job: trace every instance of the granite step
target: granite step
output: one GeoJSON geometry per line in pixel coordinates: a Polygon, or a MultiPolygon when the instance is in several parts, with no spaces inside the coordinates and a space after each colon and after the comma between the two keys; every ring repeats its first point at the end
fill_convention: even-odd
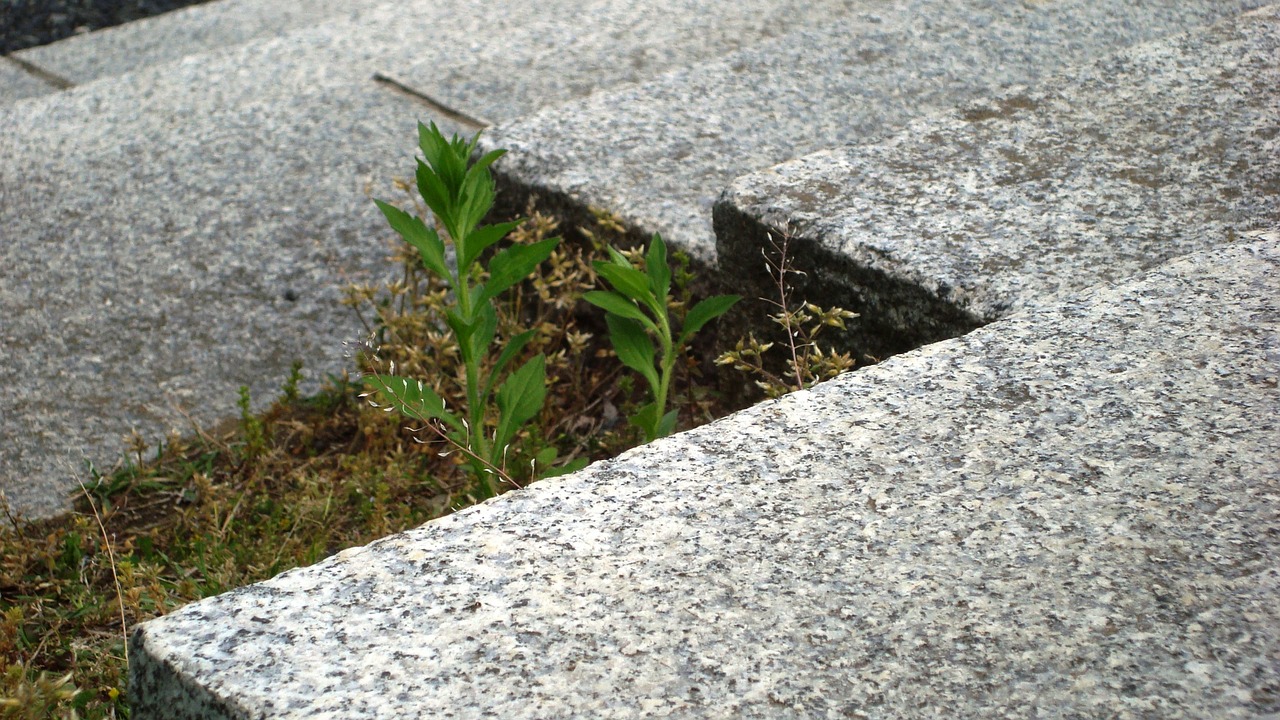
{"type": "Polygon", "coordinates": [[[1093,64],[915,121],[885,143],[825,150],[734,180],[714,209],[721,269],[752,293],[768,293],[771,280],[761,265],[761,251],[787,233],[794,264],[808,273],[798,291],[863,313],[853,345],[873,354],[886,354],[947,337],[1096,284],[1115,282],[1169,259],[1280,221],[1280,20],[1280,5],[1272,5],[1199,31],[1139,46],[1093,64]]]}
{"type": "Polygon", "coordinates": [[[390,233],[370,197],[397,198],[393,178],[411,176],[419,119],[470,135],[482,125],[411,90],[415,78],[434,70],[474,89],[516,82],[522,92],[484,99],[478,107],[495,120],[515,117],[584,92],[588,78],[600,87],[718,56],[775,31],[758,20],[782,15],[789,24],[839,15],[842,2],[809,3],[748,0],[686,3],[559,0],[498,6],[479,0],[381,4],[328,22],[95,80],[62,92],[0,106],[0,305],[0,374],[25,380],[0,387],[0,489],[17,510],[36,517],[58,512],[90,461],[103,469],[120,458],[132,429],[154,443],[168,431],[233,418],[241,384],[261,401],[275,397],[295,358],[307,365],[305,389],[346,367],[341,343],[364,333],[356,317],[340,304],[343,283],[387,275],[390,233]],[[467,55],[492,44],[504,52],[477,66],[467,55]],[[733,32],[701,32],[720,17],[733,32]],[[549,36],[574,39],[554,41],[555,57],[545,57],[549,36]]]}
{"type": "Polygon", "coordinates": [[[61,41],[12,53],[0,72],[0,103],[51,93],[98,79],[175,61],[187,56],[243,44],[258,38],[277,36],[299,28],[315,25],[340,14],[353,18],[386,0],[291,0],[285,3],[266,0],[216,0],[129,23],[71,37],[61,41]]]}
{"type": "Polygon", "coordinates": [[[1004,318],[965,336],[927,346],[560,478],[549,480],[274,579],[193,604],[136,628],[131,640],[133,718],[231,719],[415,717],[522,718],[1066,717],[1257,718],[1280,714],[1280,425],[1280,231],[1235,242],[1218,228],[1198,243],[1206,248],[1116,285],[1096,288],[1004,318]]]}
{"type": "Polygon", "coordinates": [[[847,16],[756,44],[722,59],[548,109],[497,129],[487,136],[486,147],[510,147],[512,155],[497,172],[512,190],[540,194],[567,208],[602,207],[615,212],[641,236],[656,232],[709,266],[716,261],[711,207],[720,193],[737,176],[835,145],[868,143],[886,137],[912,119],[1104,56],[1121,48],[1205,25],[1262,4],[1254,1],[1180,0],[1070,0],[1048,3],[1008,3],[997,0],[853,2],[847,16]]]}
{"type": "Polygon", "coordinates": [[[0,56],[0,104],[18,100],[29,97],[34,97],[50,93],[62,89],[55,78],[45,78],[33,73],[30,69],[6,56],[0,56]]]}
{"type": "MultiPolygon", "coordinates": [[[[1244,719],[1280,714],[1280,610],[1280,452],[1273,441],[1280,416],[1280,223],[1266,197],[1269,173],[1224,175],[1209,157],[1186,179],[1244,202],[1183,216],[1174,251],[1195,251],[1154,268],[1151,258],[1109,271],[1110,255],[1089,253],[1058,287],[1032,289],[987,317],[935,301],[918,313],[969,313],[965,333],[693,430],[261,583],[186,607],[134,629],[130,693],[135,718],[592,717],[1002,717],[1039,709],[1053,715],[1244,719]]],[[[1082,66],[1060,97],[1100,107],[1107,93],[1140,105],[1150,131],[1174,137],[1211,129],[1231,160],[1275,139],[1272,94],[1253,86],[1274,69],[1274,7],[1082,66]],[[1214,89],[1230,129],[1198,123],[1201,86],[1214,89]],[[1124,95],[1125,82],[1144,67],[1167,92],[1124,95]],[[1157,59],[1186,73],[1157,72],[1157,59]]],[[[717,61],[618,91],[604,91],[498,128],[498,145],[515,144],[523,129],[613,102],[725,64],[717,61]]],[[[623,159],[684,130],[628,117],[612,115],[623,159]]],[[[771,211],[771,196],[804,208],[805,189],[777,182],[757,196],[758,224],[790,219],[820,226],[824,216],[771,211]]],[[[1019,88],[964,107],[970,125],[996,120],[1038,89],[1019,88]]],[[[965,209],[992,195],[978,167],[942,166],[933,180],[973,190],[965,209]]],[[[515,173],[506,176],[512,188],[556,194],[566,205],[611,204],[515,173]]],[[[760,251],[758,234],[721,251],[725,273],[750,281],[736,258],[760,251]]],[[[890,139],[890,121],[878,120],[867,154],[918,138],[917,124],[890,139]]],[[[823,201],[858,202],[847,182],[808,190],[823,201]]],[[[725,63],[805,37],[832,37],[813,29],[740,51],[725,63]]],[[[1081,30],[1104,16],[1070,25],[1066,46],[1102,49],[1081,30]]],[[[1045,203],[1029,228],[1051,239],[1057,210],[1045,203]]],[[[1022,127],[983,140],[999,148],[1023,137],[1056,140],[1022,127]]],[[[1076,182],[1105,184],[1111,176],[1085,163],[1076,182]]],[[[716,253],[687,242],[701,230],[671,237],[710,262],[716,253]]],[[[464,86],[448,101],[483,114],[464,86]]],[[[1145,136],[1120,123],[1116,132],[1142,149],[1145,136]]],[[[1117,22],[1098,32],[1132,35],[1135,24],[1117,22]]],[[[1171,140],[1161,148],[1180,164],[1184,146],[1171,140]]],[[[720,99],[690,92],[710,113],[720,99]]],[[[556,170],[574,182],[576,158],[556,170]]],[[[832,261],[831,279],[856,265],[832,261]]],[[[931,14],[922,28],[953,27],[931,14]]],[[[545,139],[515,149],[537,155],[545,139]]],[[[933,128],[956,113],[920,121],[933,128]]],[[[1152,223],[1138,206],[1133,223],[1152,223]]],[[[765,184],[748,177],[735,190],[765,184]]]]}

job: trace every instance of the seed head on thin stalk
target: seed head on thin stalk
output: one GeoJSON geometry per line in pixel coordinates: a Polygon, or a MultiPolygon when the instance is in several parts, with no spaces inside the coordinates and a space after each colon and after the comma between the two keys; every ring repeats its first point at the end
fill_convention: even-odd
{"type": "Polygon", "coordinates": [[[778,293],[777,300],[763,298],[778,311],[768,317],[784,330],[788,354],[786,379],[766,369],[763,356],[775,343],[761,343],[752,333],[737,342],[735,348],[719,356],[715,362],[760,377],[755,383],[771,398],[808,387],[853,368],[855,364],[851,355],[830,349],[824,352],[815,340],[825,327],[846,328],[845,321],[859,316],[855,313],[838,307],[824,309],[811,302],[804,302],[793,310],[790,300],[792,288],[787,278],[792,275],[805,276],[804,272],[794,268],[790,254],[791,231],[768,232],[770,249],[761,248],[767,271],[778,293]]]}

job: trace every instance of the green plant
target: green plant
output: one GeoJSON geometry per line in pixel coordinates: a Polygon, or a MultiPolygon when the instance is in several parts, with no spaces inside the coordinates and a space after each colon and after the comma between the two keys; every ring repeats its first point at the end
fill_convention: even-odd
{"type": "Polygon", "coordinates": [[[244,455],[248,458],[256,457],[266,450],[266,441],[263,424],[251,411],[251,398],[249,386],[240,386],[237,404],[240,411],[240,420],[245,440],[243,448],[244,455]]]}
{"type": "Polygon", "coordinates": [[[685,316],[679,334],[674,334],[669,310],[672,275],[665,242],[655,233],[646,253],[638,259],[638,267],[622,253],[610,246],[606,246],[611,260],[592,263],[598,273],[613,287],[612,291],[593,291],[585,294],[583,299],[605,310],[610,340],[621,362],[641,375],[648,384],[652,399],[629,418],[630,422],[642,430],[646,442],[668,435],[675,430],[677,410],[666,411],[673,373],[678,357],[684,353],[688,342],[705,324],[726,312],[741,298],[736,295],[719,295],[699,301],[685,316]]]}
{"type": "MultiPolygon", "coordinates": [[[[460,451],[441,458],[438,445],[417,444],[403,433],[403,419],[354,400],[368,386],[345,375],[329,376],[316,397],[304,397],[299,367],[283,381],[283,400],[253,414],[246,390],[238,419],[215,427],[194,426],[193,436],[171,435],[158,447],[136,434],[116,467],[101,476],[95,471],[73,514],[36,524],[10,512],[0,499],[0,596],[0,718],[118,718],[129,716],[128,672],[121,629],[167,613],[187,603],[245,585],[437,518],[480,498],[472,470],[460,451]]],[[[638,432],[618,421],[615,408],[629,403],[636,375],[611,357],[604,331],[591,335],[600,317],[582,310],[581,295],[596,286],[589,243],[560,243],[530,277],[496,298],[497,338],[513,337],[527,328],[536,332],[521,356],[544,355],[547,389],[544,410],[524,427],[511,450],[507,471],[518,480],[549,474],[530,466],[557,471],[614,455],[634,445],[638,432]],[[552,467],[555,454],[576,460],[566,466],[552,467]]],[[[404,375],[423,379],[454,409],[466,405],[466,371],[445,311],[455,306],[452,286],[427,268],[417,247],[397,241],[395,253],[405,274],[385,283],[347,287],[347,300],[379,342],[378,351],[404,375]]],[[[681,424],[722,416],[733,409],[720,395],[692,385],[688,395],[672,390],[667,402],[680,405],[681,424]]],[[[670,316],[678,328],[692,300],[688,273],[678,253],[672,253],[670,316]]],[[[529,220],[506,238],[514,244],[535,245],[557,232],[557,221],[529,207],[529,220]]],[[[697,377],[691,352],[675,365],[680,381],[697,377]]],[[[500,352],[483,356],[478,376],[491,378],[500,352]]],[[[396,184],[418,198],[411,181],[396,184]]],[[[428,209],[410,198],[419,217],[428,209]]],[[[627,251],[637,265],[642,255],[627,251]]]]}
{"type": "Polygon", "coordinates": [[[283,399],[286,402],[296,402],[299,398],[299,384],[302,379],[302,372],[303,362],[296,360],[292,363],[290,373],[282,387],[283,399]]]}
{"type": "Polygon", "coordinates": [[[845,321],[859,316],[855,313],[838,307],[825,309],[807,301],[792,309],[789,298],[791,287],[787,279],[789,275],[804,273],[791,267],[791,260],[788,253],[790,236],[784,232],[780,243],[771,232],[769,238],[774,254],[762,251],[771,277],[778,291],[778,301],[765,300],[779,310],[769,318],[783,329],[789,354],[784,371],[780,375],[766,368],[764,354],[774,346],[773,342],[761,343],[752,332],[737,342],[734,349],[721,354],[715,362],[719,365],[731,365],[736,369],[759,377],[755,384],[771,398],[807,388],[852,369],[856,363],[850,354],[837,352],[829,347],[825,353],[815,340],[826,327],[846,329],[845,321]]]}
{"type": "Polygon", "coordinates": [[[469,141],[456,136],[447,140],[433,123],[429,126],[419,125],[420,148],[425,159],[419,159],[416,176],[418,193],[446,234],[444,238],[421,219],[383,201],[375,201],[391,225],[419,254],[424,268],[444,282],[451,294],[451,303],[445,310],[445,323],[454,336],[464,369],[465,405],[459,413],[449,409],[440,394],[422,380],[396,375],[393,362],[388,373],[373,373],[366,379],[377,399],[369,401],[417,420],[463,454],[476,477],[480,494],[486,498],[498,494],[492,475],[513,482],[506,470],[508,450],[522,427],[540,413],[546,397],[545,356],[539,353],[508,374],[506,369],[532,339],[535,331],[529,330],[498,340],[498,317],[494,302],[505,290],[527,278],[553,252],[560,238],[552,238],[525,245],[513,244],[491,255],[485,252],[522,224],[522,220],[479,226],[494,204],[494,184],[488,167],[506,151],[495,150],[472,162],[470,158],[480,134],[469,141]],[[445,238],[452,243],[452,258],[446,254],[445,238]]]}
{"type": "MultiPolygon", "coordinates": [[[[59,676],[45,672],[29,673],[20,663],[7,667],[0,682],[0,718],[7,720],[39,720],[56,717],[55,712],[74,703],[80,693],[74,684],[72,672],[59,676]]],[[[72,708],[70,717],[76,717],[72,708]]]]}

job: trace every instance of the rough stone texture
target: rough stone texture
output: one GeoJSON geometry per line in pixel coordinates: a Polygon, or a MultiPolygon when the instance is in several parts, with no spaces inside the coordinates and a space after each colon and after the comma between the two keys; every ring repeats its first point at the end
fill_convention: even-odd
{"type": "Polygon", "coordinates": [[[33,76],[18,64],[13,62],[6,57],[0,57],[0,102],[15,101],[30,97],[34,97],[56,91],[58,88],[33,76]]]}
{"type": "Polygon", "coordinates": [[[132,638],[134,718],[287,718],[848,717],[919,718],[1067,717],[1254,718],[1280,711],[1280,391],[1280,232],[1248,243],[1204,242],[1214,249],[1179,259],[1120,286],[1097,289],[919,350],[603,462],[268,581],[194,604],[138,627],[132,638]]]}
{"type": "MultiPolygon", "coordinates": [[[[379,216],[364,193],[366,185],[404,171],[412,152],[418,105],[403,96],[354,87],[326,89],[295,97],[296,105],[235,107],[186,120],[189,134],[148,134],[162,118],[113,114],[106,139],[67,132],[17,155],[0,138],[0,156],[22,162],[0,168],[0,276],[0,365],[7,376],[23,379],[0,387],[0,488],[17,509],[36,516],[57,512],[90,460],[103,470],[121,457],[124,436],[134,428],[154,442],[170,429],[190,430],[190,422],[209,423],[234,415],[237,386],[249,384],[260,404],[277,393],[293,359],[308,362],[310,379],[340,370],[341,340],[358,338],[361,331],[350,310],[339,306],[342,282],[375,273],[388,247],[379,216]]],[[[41,99],[24,104],[38,112],[41,99]]]]}
{"type": "MultiPolygon", "coordinates": [[[[364,332],[352,312],[338,305],[343,282],[384,272],[390,232],[368,196],[404,198],[390,186],[394,176],[411,176],[417,119],[435,119],[449,130],[474,131],[449,122],[413,98],[370,79],[375,72],[431,62],[444,69],[479,40],[499,37],[510,48],[540,43],[549,16],[588,30],[593,5],[567,0],[497,7],[479,0],[458,0],[445,4],[424,1],[373,6],[355,22],[343,19],[82,85],[65,92],[0,107],[0,375],[23,380],[0,385],[0,488],[17,509],[35,516],[56,512],[90,459],[102,469],[121,457],[123,436],[135,429],[154,442],[170,429],[234,417],[237,387],[247,384],[261,403],[276,394],[294,359],[302,359],[311,379],[344,369],[341,342],[364,332]]],[[[614,46],[621,59],[661,44],[667,37],[635,34],[614,46]]],[[[524,78],[531,86],[564,84],[535,67],[524,78]]],[[[583,62],[600,63],[598,47],[583,62]]]]}
{"type": "Polygon", "coordinates": [[[723,270],[763,290],[768,280],[759,257],[769,228],[793,227],[791,249],[813,295],[863,312],[860,329],[869,335],[858,346],[885,351],[919,344],[1095,284],[1116,281],[1165,260],[1280,219],[1280,16],[1280,6],[1271,6],[1190,34],[1141,46],[1069,73],[912,123],[888,142],[872,146],[824,151],[736,180],[715,209],[723,270]]]}
{"type": "Polygon", "coordinates": [[[823,25],[849,14],[860,5],[843,0],[745,0],[709,3],[702,0],[673,0],[659,4],[607,1],[583,3],[574,13],[580,22],[566,23],[563,17],[545,17],[529,34],[538,41],[474,43],[467,53],[446,68],[427,60],[407,69],[397,78],[446,106],[493,123],[507,122],[544,107],[587,95],[598,88],[645,80],[668,70],[682,68],[712,56],[727,54],[800,28],[823,25]],[[539,83],[528,83],[529,77],[540,77],[539,83]]]}
{"type": "Polygon", "coordinates": [[[994,89],[1030,80],[1122,47],[1201,25],[1257,5],[1253,1],[1119,0],[1072,0],[1044,3],[1010,3],[997,0],[852,2],[849,11],[820,28],[799,31],[761,43],[721,60],[549,109],[489,133],[486,146],[511,148],[510,160],[499,171],[510,187],[561,196],[566,202],[608,208],[645,234],[657,231],[705,263],[715,260],[710,208],[721,191],[739,175],[835,145],[870,141],[922,114],[990,94],[994,89]]]}
{"type": "MultiPolygon", "coordinates": [[[[283,34],[296,28],[314,25],[341,13],[355,19],[363,11],[382,3],[375,0],[290,0],[286,2],[267,0],[218,0],[86,34],[74,36],[58,42],[17,52],[15,56],[77,84],[171,62],[193,54],[240,45],[257,38],[283,34]]],[[[6,93],[0,92],[0,98],[13,99],[6,93]]]]}

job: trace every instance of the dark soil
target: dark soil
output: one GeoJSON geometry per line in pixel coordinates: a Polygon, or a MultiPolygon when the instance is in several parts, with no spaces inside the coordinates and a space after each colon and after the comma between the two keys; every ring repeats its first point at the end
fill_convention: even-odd
{"type": "Polygon", "coordinates": [[[208,0],[0,0],[0,53],[6,54],[26,48],[51,43],[73,35],[116,25],[160,14],[190,5],[199,4],[208,0]]]}

